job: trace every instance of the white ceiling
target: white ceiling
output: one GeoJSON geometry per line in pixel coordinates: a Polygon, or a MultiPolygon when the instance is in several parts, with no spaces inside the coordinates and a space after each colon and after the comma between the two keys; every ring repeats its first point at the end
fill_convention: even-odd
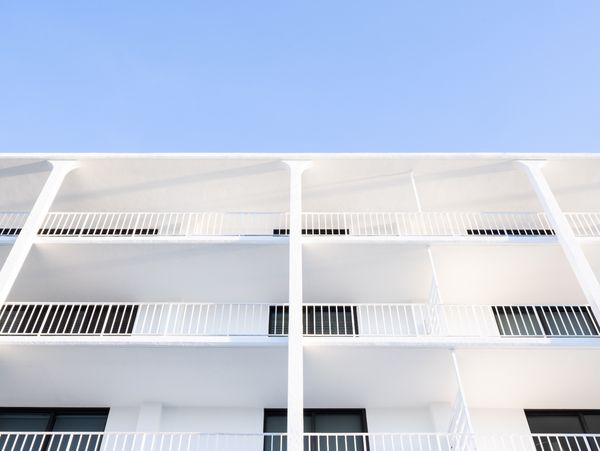
{"type": "Polygon", "coordinates": [[[506,303],[511,304],[580,304],[586,302],[584,296],[560,246],[544,244],[536,245],[498,245],[466,244],[445,245],[441,244],[432,246],[433,255],[437,270],[441,293],[445,303],[463,303],[486,304],[506,303]]]}
{"type": "Polygon", "coordinates": [[[284,406],[287,395],[287,351],[284,347],[238,348],[193,347],[53,346],[14,346],[0,346],[0,379],[4,387],[0,392],[0,406],[97,406],[136,405],[149,401],[159,401],[169,405],[187,406],[258,407],[284,406]]]}
{"type": "Polygon", "coordinates": [[[303,262],[304,299],[308,302],[390,302],[423,300],[427,298],[431,284],[431,271],[425,248],[421,246],[380,244],[315,242],[304,245],[303,262]]]}
{"type": "Polygon", "coordinates": [[[409,173],[414,172],[415,182],[424,211],[540,211],[540,206],[524,171],[511,162],[503,161],[485,161],[473,159],[469,161],[459,160],[323,160],[314,162],[313,167],[304,174],[304,210],[309,211],[415,211],[417,207],[409,173]]]}
{"type": "Polygon", "coordinates": [[[279,161],[266,159],[250,161],[246,160],[223,159],[198,160],[106,159],[82,161],[82,165],[68,175],[52,207],[52,211],[287,211],[289,203],[289,176],[287,166],[279,161]]]}
{"type": "Polygon", "coordinates": [[[9,297],[9,301],[65,301],[69,302],[96,301],[183,302],[286,302],[288,295],[288,247],[284,244],[261,245],[228,243],[224,244],[177,244],[167,243],[139,244],[118,244],[72,244],[68,245],[38,244],[32,249],[9,297]]]}
{"type": "Polygon", "coordinates": [[[597,409],[600,405],[600,386],[599,382],[600,366],[600,354],[598,350],[579,350],[571,348],[524,349],[465,349],[457,351],[462,380],[468,403],[472,407],[536,409],[597,409]]]}
{"type": "Polygon", "coordinates": [[[311,346],[304,349],[305,405],[312,407],[402,407],[422,405],[439,402],[452,402],[456,394],[457,387],[449,350],[414,349],[391,347],[371,347],[311,346]]]}

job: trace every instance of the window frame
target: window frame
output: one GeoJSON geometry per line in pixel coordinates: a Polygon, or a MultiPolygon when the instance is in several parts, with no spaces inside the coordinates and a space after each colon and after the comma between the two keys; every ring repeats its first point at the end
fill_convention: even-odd
{"type": "MultiPolygon", "coordinates": [[[[360,417],[361,426],[364,431],[362,434],[368,434],[368,428],[367,417],[365,408],[305,408],[303,414],[305,416],[310,415],[313,422],[313,430],[314,428],[314,421],[312,418],[316,413],[333,414],[358,413],[360,417]]],[[[265,408],[263,416],[263,433],[270,433],[266,429],[266,419],[269,414],[284,416],[287,418],[287,409],[283,408],[265,408]]],[[[314,433],[318,434],[318,432],[308,432],[310,433],[314,433]]]]}
{"type": "MultiPolygon", "coordinates": [[[[600,434],[600,433],[589,432],[589,426],[585,419],[585,415],[593,414],[600,415],[600,409],[585,409],[581,410],[577,409],[525,409],[524,411],[527,421],[530,415],[544,417],[561,416],[572,415],[577,417],[584,431],[583,434],[600,434]]],[[[530,433],[536,434],[536,432],[531,431],[530,427],[530,433]]],[[[556,434],[560,434],[562,432],[556,432],[556,434]]],[[[545,434],[544,432],[539,434],[545,434]]]]}
{"type": "MultiPolygon", "coordinates": [[[[27,407],[0,407],[0,414],[20,413],[23,414],[48,414],[49,418],[44,431],[38,431],[40,432],[52,432],[56,422],[56,417],[59,415],[83,415],[87,414],[92,415],[106,415],[106,420],[103,430],[97,433],[104,432],[106,427],[106,423],[108,419],[110,408],[99,408],[95,407],[91,408],[60,408],[47,408],[37,407],[33,408],[27,407]]],[[[0,431],[0,436],[3,432],[7,433],[12,431],[0,431]]],[[[96,432],[94,431],[85,431],[88,432],[96,432]]],[[[29,431],[32,432],[38,432],[36,431],[29,431]]]]}

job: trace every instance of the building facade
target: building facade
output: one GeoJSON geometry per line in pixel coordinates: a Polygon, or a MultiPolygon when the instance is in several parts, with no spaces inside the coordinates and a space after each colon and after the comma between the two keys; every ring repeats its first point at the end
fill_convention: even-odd
{"type": "Polygon", "coordinates": [[[600,154],[102,154],[13,155],[0,155],[0,388],[0,451],[297,451],[600,450],[600,154]]]}

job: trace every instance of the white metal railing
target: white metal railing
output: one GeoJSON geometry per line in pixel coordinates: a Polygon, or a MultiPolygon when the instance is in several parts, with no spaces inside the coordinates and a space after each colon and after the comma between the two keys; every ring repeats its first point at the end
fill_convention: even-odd
{"type": "Polygon", "coordinates": [[[0,236],[13,236],[18,235],[23,227],[28,216],[28,213],[24,212],[0,212],[0,236]]]}
{"type": "Polygon", "coordinates": [[[286,446],[286,434],[276,433],[240,434],[162,432],[34,432],[0,432],[0,448],[4,451],[283,451],[286,446]]]}
{"type": "Polygon", "coordinates": [[[544,213],[514,212],[483,213],[475,212],[304,212],[303,217],[303,228],[307,234],[318,235],[386,236],[473,236],[477,235],[492,236],[528,236],[553,235],[554,233],[544,213]]]}
{"type": "Polygon", "coordinates": [[[600,237],[600,212],[572,212],[570,213],[564,213],[576,237],[600,237]]]}
{"type": "Polygon", "coordinates": [[[284,321],[287,322],[287,317],[273,314],[275,310],[283,310],[283,305],[273,304],[143,303],[6,303],[0,310],[0,335],[22,335],[41,336],[66,335],[132,336],[284,336],[284,321]]]}
{"type": "MultiPolygon", "coordinates": [[[[589,306],[567,305],[530,305],[524,306],[427,304],[423,303],[372,304],[360,303],[356,304],[304,304],[303,309],[303,332],[305,336],[404,337],[465,337],[480,338],[519,337],[600,337],[600,328],[589,306]]],[[[287,336],[289,312],[286,304],[156,303],[47,303],[7,303],[0,308],[0,335],[52,336],[57,335],[137,336],[287,336]]]]}
{"type": "Polygon", "coordinates": [[[418,303],[377,304],[360,303],[356,304],[312,304],[304,306],[310,313],[305,315],[304,334],[310,336],[329,336],[394,337],[480,337],[489,338],[505,336],[553,337],[595,337],[600,335],[600,328],[589,306],[573,305],[560,306],[546,305],[513,306],[432,304],[418,303]]]}
{"type": "Polygon", "coordinates": [[[600,451],[600,435],[596,434],[503,434],[499,435],[424,433],[306,433],[304,443],[304,451],[476,451],[600,451]]]}
{"type": "Polygon", "coordinates": [[[272,212],[268,213],[250,212],[199,212],[195,213],[169,212],[52,212],[47,215],[39,232],[40,236],[64,236],[79,237],[102,236],[235,236],[243,235],[252,236],[268,236],[277,235],[289,228],[289,217],[288,213],[272,212]]]}
{"type": "MultiPolygon", "coordinates": [[[[287,434],[276,433],[239,434],[168,432],[0,432],[0,446],[3,451],[283,451],[287,450],[287,434]]],[[[428,433],[304,433],[304,451],[525,451],[600,451],[600,434],[472,434],[428,433]]]]}
{"type": "MultiPolygon", "coordinates": [[[[305,235],[401,236],[536,236],[553,235],[554,231],[544,213],[524,212],[304,212],[302,218],[302,225],[305,235]]],[[[52,212],[47,215],[40,231],[41,236],[212,236],[244,235],[266,236],[287,234],[289,227],[289,214],[280,212],[63,212],[52,212]]],[[[566,212],[565,216],[577,237],[600,237],[600,212],[566,212]]],[[[28,217],[28,212],[6,212],[0,212],[0,236],[17,236],[28,217]]]]}

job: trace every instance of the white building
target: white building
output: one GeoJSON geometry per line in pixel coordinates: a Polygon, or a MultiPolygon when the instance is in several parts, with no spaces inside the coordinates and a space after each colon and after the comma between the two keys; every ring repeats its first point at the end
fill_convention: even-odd
{"type": "Polygon", "coordinates": [[[326,154],[12,155],[0,155],[0,304],[0,451],[290,451],[599,450],[600,441],[600,154],[326,154]]]}

